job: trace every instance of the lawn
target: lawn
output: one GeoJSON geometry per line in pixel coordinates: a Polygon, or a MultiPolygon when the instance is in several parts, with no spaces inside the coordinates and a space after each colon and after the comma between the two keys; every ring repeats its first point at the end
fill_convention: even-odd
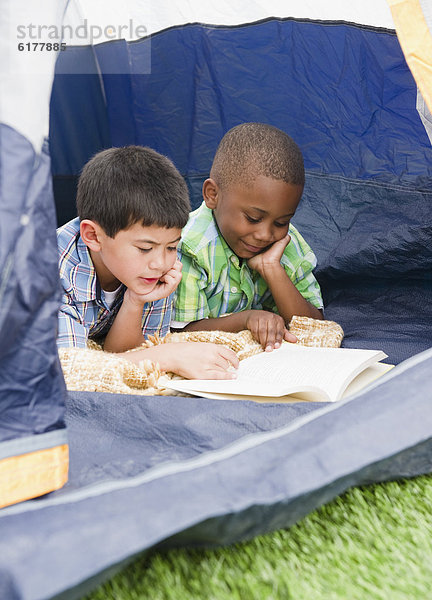
{"type": "Polygon", "coordinates": [[[425,600],[432,597],[432,476],[423,476],[411,480],[392,482],[353,489],[310,514],[288,530],[282,530],[228,547],[213,550],[185,549],[147,553],[85,598],[89,600],[321,600],[425,600]]]}

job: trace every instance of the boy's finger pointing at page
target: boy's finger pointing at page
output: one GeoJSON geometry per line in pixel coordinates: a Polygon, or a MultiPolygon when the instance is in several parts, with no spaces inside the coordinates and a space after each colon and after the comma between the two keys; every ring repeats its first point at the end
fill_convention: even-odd
{"type": "Polygon", "coordinates": [[[268,319],[266,323],[267,329],[266,338],[262,340],[262,344],[265,351],[272,351],[275,346],[277,340],[276,325],[277,324],[269,320],[268,319]]]}
{"type": "Polygon", "coordinates": [[[284,337],[284,331],[285,329],[283,320],[280,316],[270,313],[266,320],[267,331],[265,339],[261,340],[263,347],[266,351],[271,351],[280,347],[281,344],[284,337]]]}

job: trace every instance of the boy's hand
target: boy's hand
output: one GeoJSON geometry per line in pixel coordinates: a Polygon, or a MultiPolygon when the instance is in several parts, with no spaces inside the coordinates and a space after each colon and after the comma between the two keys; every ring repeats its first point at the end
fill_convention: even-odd
{"type": "Polygon", "coordinates": [[[263,347],[267,351],[271,351],[280,347],[283,340],[294,343],[297,343],[297,338],[286,329],[283,318],[277,314],[262,310],[250,310],[246,322],[246,326],[251,332],[253,336],[263,347]]]}
{"type": "Polygon", "coordinates": [[[125,352],[122,356],[133,363],[137,364],[144,359],[148,359],[158,363],[163,370],[173,372],[189,379],[235,379],[236,373],[232,370],[238,368],[239,362],[236,354],[225,346],[211,343],[191,342],[183,342],[179,343],[166,343],[130,353],[125,352]]]}
{"type": "Polygon", "coordinates": [[[275,266],[280,267],[280,261],[286,247],[289,243],[291,238],[288,232],[282,239],[272,244],[266,251],[256,255],[247,260],[248,265],[255,270],[265,279],[266,270],[275,266]]]}
{"type": "Polygon", "coordinates": [[[146,294],[138,294],[132,291],[128,288],[125,293],[125,300],[135,303],[143,305],[146,303],[153,302],[169,296],[177,287],[181,279],[182,264],[177,258],[172,268],[162,276],[152,291],[146,294]]]}
{"type": "Polygon", "coordinates": [[[232,370],[238,368],[239,362],[237,355],[230,349],[222,345],[202,342],[170,343],[175,353],[175,368],[174,372],[184,377],[191,379],[235,379],[236,373],[232,370]]]}
{"type": "Polygon", "coordinates": [[[162,276],[155,288],[148,294],[143,295],[145,302],[152,302],[167,297],[176,289],[180,282],[181,278],[182,263],[177,258],[173,266],[166,274],[162,276]]]}

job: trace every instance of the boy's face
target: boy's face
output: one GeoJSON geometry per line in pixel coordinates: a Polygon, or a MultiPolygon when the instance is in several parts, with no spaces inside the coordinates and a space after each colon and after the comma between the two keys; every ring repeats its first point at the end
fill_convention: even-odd
{"type": "Polygon", "coordinates": [[[136,223],[127,229],[121,230],[112,239],[96,223],[98,245],[96,249],[88,244],[101,286],[106,291],[114,290],[119,286],[120,282],[137,294],[148,294],[155,288],[161,277],[167,273],[173,266],[177,256],[177,247],[181,233],[181,229],[174,228],[168,229],[154,225],[145,227],[140,223],[136,223]]]}
{"type": "Polygon", "coordinates": [[[259,176],[248,186],[234,183],[222,192],[212,178],[205,181],[203,188],[203,195],[207,206],[211,208],[220,231],[226,242],[238,257],[247,259],[265,251],[270,246],[284,237],[287,233],[290,221],[296,211],[304,186],[290,184],[264,176],[259,176]]]}

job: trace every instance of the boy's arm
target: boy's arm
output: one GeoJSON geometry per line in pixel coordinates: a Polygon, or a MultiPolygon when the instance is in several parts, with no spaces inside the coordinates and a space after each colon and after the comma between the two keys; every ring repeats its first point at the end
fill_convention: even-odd
{"type": "Polygon", "coordinates": [[[288,233],[284,238],[272,245],[267,251],[255,256],[247,261],[249,266],[260,274],[266,282],[271,292],[279,313],[283,318],[285,323],[289,323],[293,315],[312,317],[316,319],[323,319],[323,311],[316,307],[306,300],[291,280],[280,261],[286,247],[290,241],[291,237],[288,233]]]}
{"type": "Polygon", "coordinates": [[[245,310],[240,312],[215,318],[207,318],[191,322],[186,325],[183,330],[186,331],[200,331],[217,330],[229,332],[238,332],[247,329],[247,321],[248,317],[252,311],[250,310],[245,310]]]}
{"type": "Polygon", "coordinates": [[[271,292],[279,313],[288,325],[294,315],[311,317],[317,319],[323,319],[323,311],[314,306],[303,297],[291,280],[282,265],[279,264],[265,269],[261,275],[267,283],[271,292]]]}
{"type": "Polygon", "coordinates": [[[122,304],[109,330],[104,342],[104,350],[110,352],[124,352],[140,345],[144,342],[144,338],[142,330],[142,324],[143,312],[145,301],[140,297],[136,295],[133,296],[129,294],[130,290],[126,290],[122,304]]]}
{"type": "Polygon", "coordinates": [[[238,367],[239,360],[235,352],[221,344],[192,342],[184,342],[182,343],[165,343],[131,352],[126,352],[118,355],[136,364],[146,359],[157,363],[162,370],[172,372],[190,379],[234,379],[236,375],[235,371],[238,367]]]}

